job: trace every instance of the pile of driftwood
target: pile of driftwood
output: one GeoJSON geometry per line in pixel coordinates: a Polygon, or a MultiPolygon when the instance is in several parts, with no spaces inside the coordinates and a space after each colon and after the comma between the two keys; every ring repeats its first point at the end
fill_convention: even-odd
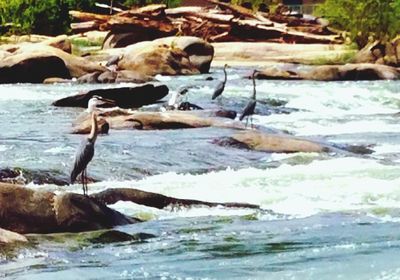
{"type": "Polygon", "coordinates": [[[169,36],[194,36],[202,38],[209,42],[226,42],[239,41],[262,42],[309,43],[341,43],[337,35],[316,19],[311,20],[278,13],[273,13],[256,12],[242,7],[220,2],[213,0],[206,0],[211,3],[209,7],[188,7],[168,8],[164,5],[151,5],[119,12],[113,15],[104,15],[74,11],[70,11],[70,15],[75,19],[76,23],[71,24],[72,30],[76,33],[94,30],[109,31],[114,34],[130,33],[135,34],[139,42],[141,37],[148,40],[169,36]]]}

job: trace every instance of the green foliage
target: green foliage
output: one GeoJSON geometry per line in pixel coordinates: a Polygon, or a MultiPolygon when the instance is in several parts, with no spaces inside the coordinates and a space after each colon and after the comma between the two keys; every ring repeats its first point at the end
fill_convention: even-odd
{"type": "Polygon", "coordinates": [[[310,65],[342,65],[347,63],[351,63],[354,59],[354,58],[358,51],[356,50],[348,50],[343,52],[332,56],[325,56],[317,57],[312,61],[309,62],[310,65]]]}
{"type": "Polygon", "coordinates": [[[355,41],[359,47],[366,45],[370,39],[386,40],[395,36],[400,33],[400,0],[365,0],[361,1],[357,0],[327,0],[324,4],[319,7],[317,14],[330,20],[330,21],[333,26],[349,32],[351,39],[355,41]]]}
{"type": "Polygon", "coordinates": [[[48,35],[54,35],[67,32],[69,28],[70,18],[67,12],[71,9],[84,10],[90,10],[94,5],[95,0],[22,0],[0,0],[0,23],[2,27],[9,25],[11,30],[1,30],[4,31],[9,31],[12,33],[34,33],[48,35]]]}

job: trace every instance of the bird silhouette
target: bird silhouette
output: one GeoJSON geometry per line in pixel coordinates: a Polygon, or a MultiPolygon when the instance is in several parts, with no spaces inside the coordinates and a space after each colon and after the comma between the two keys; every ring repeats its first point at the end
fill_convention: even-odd
{"type": "Polygon", "coordinates": [[[247,128],[249,118],[250,118],[251,126],[252,127],[253,127],[252,118],[252,116],[254,113],[257,102],[256,97],[256,91],[255,74],[259,71],[255,70],[254,70],[252,75],[253,85],[253,92],[252,96],[250,100],[244,109],[239,119],[241,122],[247,116],[246,125],[247,128]]]}
{"type": "Polygon", "coordinates": [[[226,82],[227,82],[227,74],[226,69],[228,66],[229,65],[225,64],[223,69],[224,73],[224,79],[223,81],[218,83],[217,86],[214,91],[212,96],[212,100],[214,100],[222,94],[224,90],[226,82]]]}
{"type": "Polygon", "coordinates": [[[83,194],[87,196],[88,191],[87,184],[87,165],[92,159],[94,155],[94,147],[98,132],[97,125],[97,115],[93,111],[92,116],[92,122],[91,131],[89,135],[81,144],[78,149],[76,154],[73,168],[71,172],[70,177],[71,185],[75,182],[79,174],[81,174],[81,178],[83,191],[83,194]]]}

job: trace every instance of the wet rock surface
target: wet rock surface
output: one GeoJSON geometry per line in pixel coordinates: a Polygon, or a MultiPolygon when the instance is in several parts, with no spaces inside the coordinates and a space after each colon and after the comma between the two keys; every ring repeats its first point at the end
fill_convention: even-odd
{"type": "Polygon", "coordinates": [[[126,87],[102,89],[98,89],[89,91],[85,93],[72,96],[60,99],[52,103],[54,106],[65,107],[78,107],[87,108],[89,99],[96,95],[100,96],[107,99],[114,100],[116,104],[115,105],[121,108],[137,108],[145,105],[154,103],[166,96],[170,90],[164,85],[160,85],[146,84],[146,85],[134,87],[126,87]]]}

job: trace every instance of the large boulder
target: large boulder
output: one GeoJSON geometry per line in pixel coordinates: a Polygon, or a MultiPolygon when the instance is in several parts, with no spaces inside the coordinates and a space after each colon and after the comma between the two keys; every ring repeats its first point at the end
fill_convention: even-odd
{"type": "Polygon", "coordinates": [[[119,69],[126,70],[131,70],[152,76],[157,74],[174,75],[204,73],[208,72],[213,58],[214,52],[212,45],[197,37],[183,36],[181,37],[169,37],[157,39],[153,41],[147,41],[128,46],[121,52],[122,58],[118,64],[119,69]]]}
{"type": "Polygon", "coordinates": [[[145,85],[134,87],[129,87],[111,88],[90,90],[90,91],[72,96],[60,99],[52,103],[54,106],[65,107],[80,107],[87,108],[89,99],[95,95],[103,97],[107,99],[114,100],[117,106],[123,108],[137,108],[145,105],[154,103],[161,99],[167,95],[169,91],[168,87],[164,85],[145,84],[145,85]]]}
{"type": "Polygon", "coordinates": [[[65,193],[57,195],[51,192],[37,191],[31,189],[16,185],[0,183],[0,227],[9,230],[21,233],[41,233],[64,232],[74,232],[110,228],[114,226],[128,224],[136,221],[118,212],[107,207],[102,203],[92,198],[78,194],[70,193],[65,193]]]}
{"type": "Polygon", "coordinates": [[[57,48],[44,44],[39,44],[25,43],[27,44],[13,45],[3,50],[9,53],[0,63],[0,69],[1,73],[12,73],[13,77],[6,78],[2,77],[2,82],[42,82],[44,78],[55,77],[65,78],[68,77],[79,77],[92,72],[102,72],[106,71],[106,68],[96,63],[91,62],[84,58],[75,56],[65,52],[57,48]],[[33,78],[28,77],[33,75],[33,78]]]}
{"type": "Polygon", "coordinates": [[[400,72],[396,68],[384,65],[376,64],[365,63],[361,64],[332,65],[319,66],[302,76],[306,79],[312,80],[331,81],[336,81],[371,80],[396,80],[400,78],[400,72]]]}
{"type": "Polygon", "coordinates": [[[296,65],[286,64],[277,64],[267,67],[255,74],[257,79],[269,79],[292,80],[306,80],[329,81],[342,81],[365,80],[395,80],[400,79],[400,71],[394,67],[379,64],[365,63],[359,63],[357,64],[333,65],[307,66],[300,67],[296,65]]]}
{"type": "Polygon", "coordinates": [[[164,44],[176,47],[186,52],[192,65],[193,65],[202,73],[208,73],[214,56],[214,47],[209,43],[197,37],[189,36],[182,36],[178,37],[172,36],[174,37],[167,37],[158,39],[153,41],[153,43],[157,43],[164,44]]]}
{"type": "Polygon", "coordinates": [[[44,53],[38,54],[34,54],[27,52],[29,53],[24,53],[8,56],[0,61],[0,83],[42,83],[47,78],[53,77],[66,78],[71,78],[70,73],[62,59],[53,55],[44,53]]]}
{"type": "Polygon", "coordinates": [[[156,45],[145,43],[138,43],[127,48],[122,58],[118,64],[118,68],[122,70],[128,70],[141,73],[145,75],[154,76],[158,74],[167,75],[181,75],[196,74],[200,73],[198,69],[195,66],[191,64],[188,55],[183,50],[167,45],[156,45]]]}

